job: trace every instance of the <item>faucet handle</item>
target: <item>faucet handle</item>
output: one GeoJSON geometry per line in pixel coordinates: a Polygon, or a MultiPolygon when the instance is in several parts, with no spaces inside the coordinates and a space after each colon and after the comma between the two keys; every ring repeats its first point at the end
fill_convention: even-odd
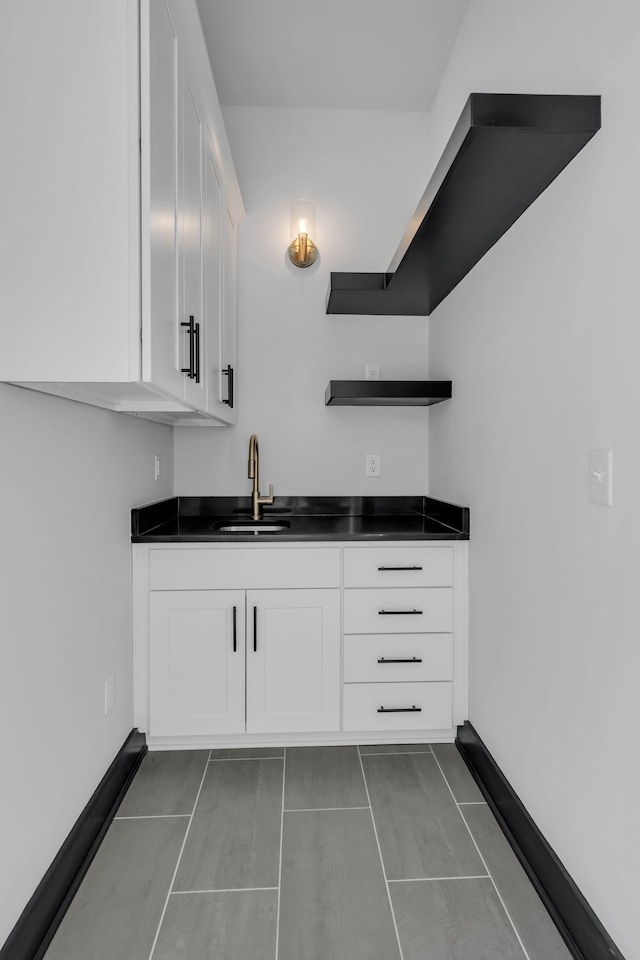
{"type": "Polygon", "coordinates": [[[269,496],[257,496],[257,503],[260,505],[269,505],[273,504],[274,500],[273,484],[269,484],[269,496]]]}

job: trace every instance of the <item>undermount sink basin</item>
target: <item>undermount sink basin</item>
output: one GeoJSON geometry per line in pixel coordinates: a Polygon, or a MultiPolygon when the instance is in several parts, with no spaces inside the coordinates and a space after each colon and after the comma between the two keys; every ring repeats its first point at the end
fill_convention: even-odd
{"type": "Polygon", "coordinates": [[[280,532],[289,528],[290,524],[286,521],[277,523],[260,521],[250,522],[218,523],[213,525],[213,529],[221,533],[253,534],[270,533],[280,532]]]}

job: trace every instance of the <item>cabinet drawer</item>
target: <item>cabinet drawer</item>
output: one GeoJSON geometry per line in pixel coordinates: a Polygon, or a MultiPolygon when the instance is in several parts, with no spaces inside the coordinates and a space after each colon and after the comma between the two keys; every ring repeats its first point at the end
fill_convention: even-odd
{"type": "Polygon", "coordinates": [[[340,549],[218,549],[151,549],[150,554],[150,566],[149,577],[151,590],[214,589],[331,588],[340,586],[340,549]]]}
{"type": "Polygon", "coordinates": [[[451,588],[406,588],[382,590],[352,589],[344,592],[344,633],[422,633],[431,632],[444,633],[453,631],[453,592],[451,588]]]}
{"type": "Polygon", "coordinates": [[[453,549],[449,547],[424,547],[403,547],[347,548],[344,552],[344,587],[400,587],[423,586],[451,586],[453,582],[453,549]]]}
{"type": "Polygon", "coordinates": [[[442,681],[451,680],[453,675],[453,647],[451,634],[396,634],[350,635],[344,637],[344,683],[367,682],[442,681]]]}
{"type": "Polygon", "coordinates": [[[372,683],[344,684],[343,689],[343,727],[344,731],[385,730],[449,729],[452,725],[452,684],[447,682],[427,682],[423,683],[372,683]],[[391,711],[400,710],[409,712],[380,712],[381,708],[391,711]]]}

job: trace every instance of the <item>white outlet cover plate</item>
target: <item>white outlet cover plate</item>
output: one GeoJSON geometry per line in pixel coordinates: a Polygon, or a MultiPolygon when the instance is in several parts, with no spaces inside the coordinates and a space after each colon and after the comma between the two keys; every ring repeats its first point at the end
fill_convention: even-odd
{"type": "Polygon", "coordinates": [[[613,458],[612,451],[589,451],[589,480],[590,502],[599,505],[612,506],[612,480],[613,458]]]}
{"type": "Polygon", "coordinates": [[[381,472],[380,455],[375,454],[373,455],[366,455],[366,477],[379,477],[381,472]]]}
{"type": "Polygon", "coordinates": [[[380,381],[381,377],[381,368],[380,364],[370,364],[366,366],[366,381],[380,381]]]}

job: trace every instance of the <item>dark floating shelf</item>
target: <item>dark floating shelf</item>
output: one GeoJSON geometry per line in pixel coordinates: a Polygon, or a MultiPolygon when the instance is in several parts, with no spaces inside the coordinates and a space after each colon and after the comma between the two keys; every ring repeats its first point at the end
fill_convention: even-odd
{"type": "Polygon", "coordinates": [[[601,97],[592,96],[471,93],[467,103],[390,266],[385,273],[332,273],[326,313],[372,315],[429,315],[569,163],[601,127],[601,97]]]}
{"type": "Polygon", "coordinates": [[[452,397],[452,381],[363,381],[331,380],[325,392],[325,405],[394,406],[429,406],[452,397]]]}

